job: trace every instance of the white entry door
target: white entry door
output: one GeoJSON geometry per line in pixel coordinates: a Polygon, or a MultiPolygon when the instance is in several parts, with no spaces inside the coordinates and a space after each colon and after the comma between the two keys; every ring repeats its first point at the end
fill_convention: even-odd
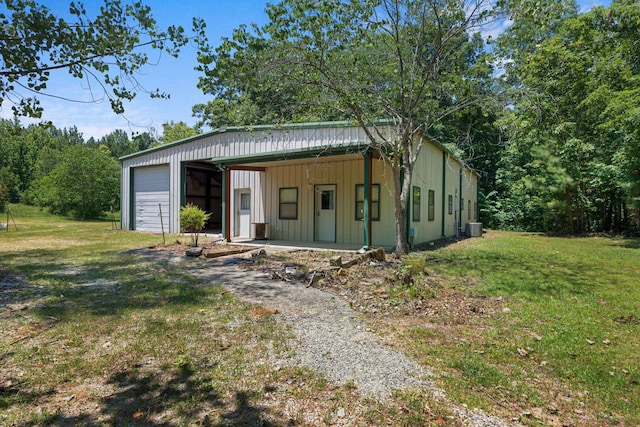
{"type": "Polygon", "coordinates": [[[237,211],[236,232],[236,236],[243,237],[250,237],[250,223],[251,201],[251,197],[250,190],[238,190],[237,194],[236,203],[237,211]]]}
{"type": "Polygon", "coordinates": [[[315,231],[315,240],[323,242],[336,242],[336,185],[319,185],[315,187],[315,208],[316,212],[315,231]]]}

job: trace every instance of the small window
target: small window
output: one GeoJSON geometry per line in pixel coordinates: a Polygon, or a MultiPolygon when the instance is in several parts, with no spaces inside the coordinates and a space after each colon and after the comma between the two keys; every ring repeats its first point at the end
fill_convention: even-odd
{"type": "Polygon", "coordinates": [[[449,195],[448,198],[448,212],[449,214],[453,214],[453,195],[449,195]]]}
{"type": "Polygon", "coordinates": [[[471,203],[472,203],[469,199],[468,204],[468,220],[471,220],[471,211],[472,213],[471,207],[471,203]]]}
{"type": "Polygon", "coordinates": [[[432,190],[428,190],[428,221],[434,221],[435,219],[435,192],[432,190]]]}
{"type": "Polygon", "coordinates": [[[298,188],[279,188],[279,219],[288,220],[298,220],[298,188]]]}
{"type": "Polygon", "coordinates": [[[240,210],[250,210],[250,194],[248,193],[241,193],[240,196],[240,210]]]}
{"type": "Polygon", "coordinates": [[[413,186],[412,197],[412,218],[414,222],[419,222],[421,215],[420,209],[421,199],[421,191],[420,187],[413,186]]]}
{"type": "Polygon", "coordinates": [[[323,190],[321,194],[321,210],[333,210],[334,208],[334,191],[332,190],[323,190]]]}
{"type": "MultiPolygon", "coordinates": [[[[373,221],[379,221],[380,215],[380,184],[373,184],[371,188],[371,210],[370,214],[373,221]]],[[[355,189],[356,193],[355,220],[364,220],[364,184],[357,184],[355,189]]]]}

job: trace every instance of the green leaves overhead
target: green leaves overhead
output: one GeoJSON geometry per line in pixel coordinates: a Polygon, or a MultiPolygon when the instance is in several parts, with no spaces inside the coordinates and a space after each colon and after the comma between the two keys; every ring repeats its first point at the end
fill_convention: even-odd
{"type": "MultiPolygon", "coordinates": [[[[83,3],[71,2],[68,11],[69,19],[58,17],[46,6],[31,0],[5,0],[0,15],[0,24],[3,34],[0,38],[0,105],[10,101],[15,114],[40,118],[42,109],[37,98],[38,94],[46,94],[51,73],[63,69],[75,78],[88,80],[93,100],[108,98],[114,113],[124,113],[123,101],[132,99],[141,91],[153,97],[163,97],[168,96],[158,89],[148,92],[138,84],[136,73],[140,68],[150,63],[149,55],[153,50],[162,51],[177,57],[181,47],[189,41],[182,27],[160,28],[152,16],[150,7],[138,1],[123,5],[120,0],[105,0],[94,17],[89,17],[83,3]],[[27,97],[20,96],[24,92],[32,94],[27,97]]],[[[205,27],[202,21],[193,21],[197,31],[205,27]]]]}

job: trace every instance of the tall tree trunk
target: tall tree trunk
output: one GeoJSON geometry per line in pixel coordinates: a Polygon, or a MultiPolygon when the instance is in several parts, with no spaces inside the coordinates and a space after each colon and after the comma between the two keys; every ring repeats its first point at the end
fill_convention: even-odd
{"type": "Polygon", "coordinates": [[[569,224],[569,228],[570,234],[574,235],[574,229],[573,210],[573,204],[572,206],[573,201],[571,196],[571,192],[568,188],[566,192],[567,198],[567,217],[569,224]]]}
{"type": "Polygon", "coordinates": [[[408,245],[406,224],[406,220],[409,191],[411,179],[411,170],[406,171],[403,178],[401,168],[394,168],[393,172],[394,184],[395,223],[396,235],[396,253],[399,255],[405,255],[408,251],[408,245]]]}
{"type": "Polygon", "coordinates": [[[621,196],[620,198],[617,191],[616,193],[615,204],[616,208],[615,213],[615,232],[619,234],[622,230],[622,209],[621,196]]]}
{"type": "Polygon", "coordinates": [[[612,206],[612,201],[607,201],[605,198],[605,202],[603,204],[603,209],[604,213],[603,217],[602,226],[603,231],[607,233],[610,232],[611,228],[612,206]]]}

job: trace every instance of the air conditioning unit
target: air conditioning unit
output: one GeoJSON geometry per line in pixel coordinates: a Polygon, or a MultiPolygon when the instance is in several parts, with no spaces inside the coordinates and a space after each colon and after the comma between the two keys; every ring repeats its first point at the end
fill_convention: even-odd
{"type": "Polygon", "coordinates": [[[466,226],[465,234],[470,237],[478,237],[482,236],[482,223],[474,222],[476,223],[467,223],[466,226]]]}

